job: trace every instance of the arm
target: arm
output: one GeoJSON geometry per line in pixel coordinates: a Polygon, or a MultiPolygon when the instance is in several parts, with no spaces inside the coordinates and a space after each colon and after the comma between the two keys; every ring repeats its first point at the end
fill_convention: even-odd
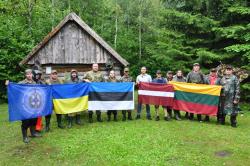
{"type": "Polygon", "coordinates": [[[235,89],[234,98],[234,102],[233,100],[234,104],[238,104],[240,99],[240,84],[238,79],[235,75],[234,83],[235,89]]]}

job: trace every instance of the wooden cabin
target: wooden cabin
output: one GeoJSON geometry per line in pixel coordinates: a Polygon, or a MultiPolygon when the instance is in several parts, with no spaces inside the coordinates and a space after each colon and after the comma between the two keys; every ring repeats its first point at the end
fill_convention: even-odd
{"type": "Polygon", "coordinates": [[[70,13],[36,46],[33,49],[20,63],[20,65],[36,66],[40,66],[45,76],[50,74],[51,70],[56,69],[60,77],[64,77],[65,73],[69,73],[73,68],[77,69],[80,77],[84,75],[84,72],[91,70],[92,63],[99,63],[99,70],[104,72],[105,76],[111,68],[115,71],[118,76],[120,75],[123,68],[130,64],[124,59],[111,47],[93,30],[78,16],[74,13],[70,13]]]}

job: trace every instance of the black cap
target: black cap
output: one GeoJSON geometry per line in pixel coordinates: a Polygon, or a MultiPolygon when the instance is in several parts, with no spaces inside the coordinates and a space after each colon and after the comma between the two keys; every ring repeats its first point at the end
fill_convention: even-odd
{"type": "Polygon", "coordinates": [[[210,69],[210,72],[216,72],[218,71],[214,68],[210,69]]]}

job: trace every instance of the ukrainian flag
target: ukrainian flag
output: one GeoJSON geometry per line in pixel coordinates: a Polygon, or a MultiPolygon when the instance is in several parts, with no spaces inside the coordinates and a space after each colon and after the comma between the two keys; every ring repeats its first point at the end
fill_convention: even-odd
{"type": "Polygon", "coordinates": [[[88,99],[89,87],[89,83],[80,83],[76,84],[57,84],[51,85],[52,87],[52,93],[53,99],[54,111],[58,114],[66,114],[83,111],[88,109],[88,99]]]}

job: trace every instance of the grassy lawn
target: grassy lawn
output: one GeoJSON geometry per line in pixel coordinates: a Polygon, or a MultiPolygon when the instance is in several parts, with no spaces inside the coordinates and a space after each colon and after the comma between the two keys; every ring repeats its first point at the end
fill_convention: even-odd
{"type": "MultiPolygon", "coordinates": [[[[216,125],[214,117],[210,123],[200,123],[195,121],[191,122],[187,120],[177,121],[173,120],[169,122],[163,121],[163,112],[161,115],[161,120],[157,122],[153,120],[149,121],[145,119],[145,113],[141,120],[137,120],[122,122],[120,111],[119,113],[119,122],[107,122],[99,123],[95,122],[91,124],[87,123],[87,115],[83,113],[82,118],[84,123],[82,127],[74,125],[72,129],[58,129],[56,126],[55,116],[53,116],[52,123],[51,132],[47,133],[43,133],[43,137],[32,139],[30,143],[26,145],[22,141],[20,126],[20,122],[16,122],[12,123],[8,122],[7,104],[0,104],[0,127],[1,139],[0,144],[1,148],[0,155],[0,165],[97,165],[176,165],[180,166],[185,165],[227,165],[231,166],[246,165],[250,164],[250,112],[246,110],[244,116],[238,116],[238,120],[239,124],[238,128],[232,128],[228,123],[224,126],[216,125]]],[[[102,116],[106,121],[106,114],[102,116]]]]}

